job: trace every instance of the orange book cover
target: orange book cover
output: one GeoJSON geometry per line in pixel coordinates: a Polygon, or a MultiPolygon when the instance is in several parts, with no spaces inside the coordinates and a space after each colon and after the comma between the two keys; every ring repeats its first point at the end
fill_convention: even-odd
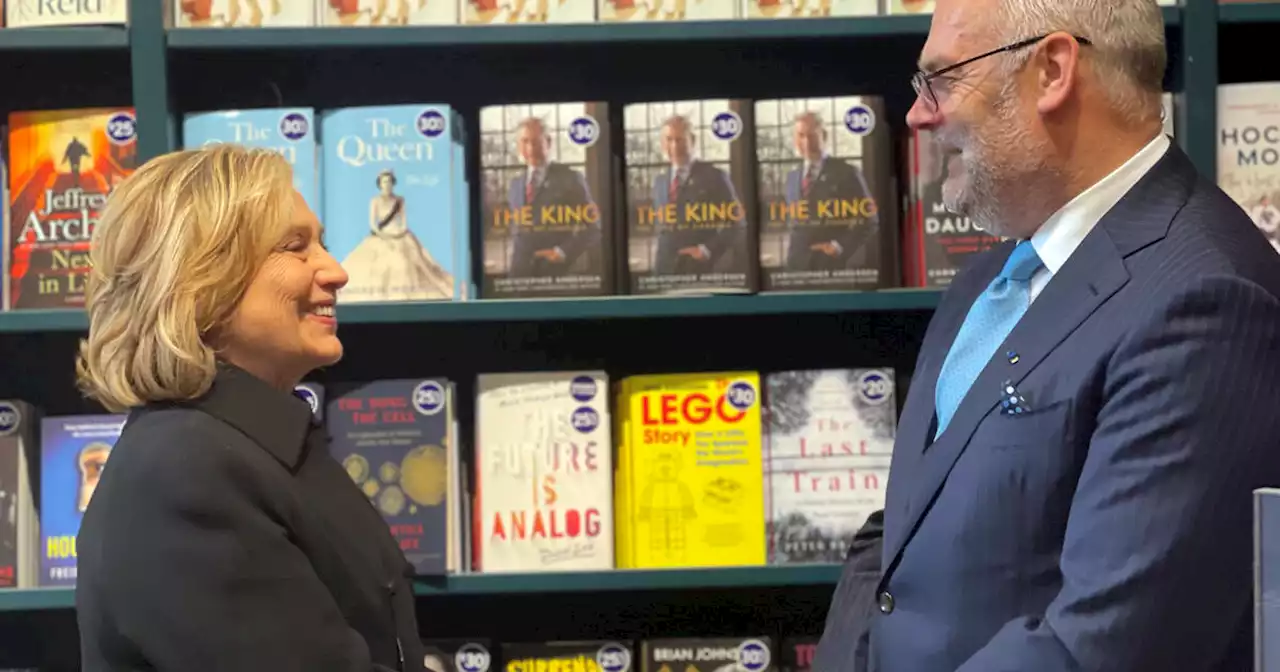
{"type": "Polygon", "coordinates": [[[133,172],[136,164],[136,117],[132,108],[97,108],[68,110],[15,112],[9,115],[9,197],[10,219],[4,247],[8,255],[9,307],[14,309],[78,307],[84,304],[84,284],[90,265],[88,253],[91,235],[111,190],[133,172]]]}

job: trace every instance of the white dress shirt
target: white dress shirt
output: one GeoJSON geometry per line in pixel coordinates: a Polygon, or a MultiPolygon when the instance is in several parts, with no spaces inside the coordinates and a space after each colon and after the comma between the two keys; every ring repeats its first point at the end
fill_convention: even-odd
{"type": "Polygon", "coordinates": [[[1163,157],[1170,144],[1168,136],[1160,134],[1128,160],[1108,175],[1071,200],[1051,216],[1029,240],[1045,265],[1032,277],[1030,289],[1032,302],[1100,220],[1163,157]]]}

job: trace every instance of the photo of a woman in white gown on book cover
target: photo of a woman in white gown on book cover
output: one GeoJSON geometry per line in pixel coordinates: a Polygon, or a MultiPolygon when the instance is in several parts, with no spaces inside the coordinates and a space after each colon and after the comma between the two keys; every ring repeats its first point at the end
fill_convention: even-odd
{"type": "MultiPolygon", "coordinates": [[[[453,278],[430,254],[408,227],[405,198],[395,192],[396,178],[393,170],[385,169],[378,173],[376,182],[379,193],[369,201],[369,234],[340,262],[349,276],[349,282],[339,293],[339,302],[393,301],[451,299],[453,295],[453,278]]],[[[448,226],[449,222],[439,222],[440,226],[448,226]]]]}

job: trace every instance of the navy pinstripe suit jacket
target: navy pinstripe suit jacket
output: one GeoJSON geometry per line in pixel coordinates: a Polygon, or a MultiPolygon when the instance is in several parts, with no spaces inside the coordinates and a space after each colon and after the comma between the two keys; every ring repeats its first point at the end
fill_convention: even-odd
{"type": "Polygon", "coordinates": [[[946,433],[931,443],[936,421],[933,401],[938,370],[970,306],[1002,266],[1012,242],[979,257],[957,277],[929,325],[900,423],[884,511],[882,566],[874,591],[860,590],[853,561],[835,596],[815,668],[823,672],[850,672],[868,649],[874,672],[1244,672],[1251,669],[1251,490],[1280,484],[1280,259],[1240,208],[1198,172],[1175,145],[1098,224],[1040,294],[963,400],[946,433]],[[1026,398],[1028,413],[1011,417],[996,410],[1006,380],[1026,398]]]}

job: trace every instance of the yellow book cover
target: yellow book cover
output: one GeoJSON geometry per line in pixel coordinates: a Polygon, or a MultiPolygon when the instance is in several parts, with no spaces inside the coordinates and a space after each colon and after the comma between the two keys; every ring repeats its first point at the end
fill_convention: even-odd
{"type": "Polygon", "coordinates": [[[625,438],[629,460],[626,504],[631,515],[629,549],[634,568],[727,566],[764,564],[766,556],[763,492],[762,439],[758,372],[725,372],[640,376],[628,380],[628,431],[625,438]]]}

